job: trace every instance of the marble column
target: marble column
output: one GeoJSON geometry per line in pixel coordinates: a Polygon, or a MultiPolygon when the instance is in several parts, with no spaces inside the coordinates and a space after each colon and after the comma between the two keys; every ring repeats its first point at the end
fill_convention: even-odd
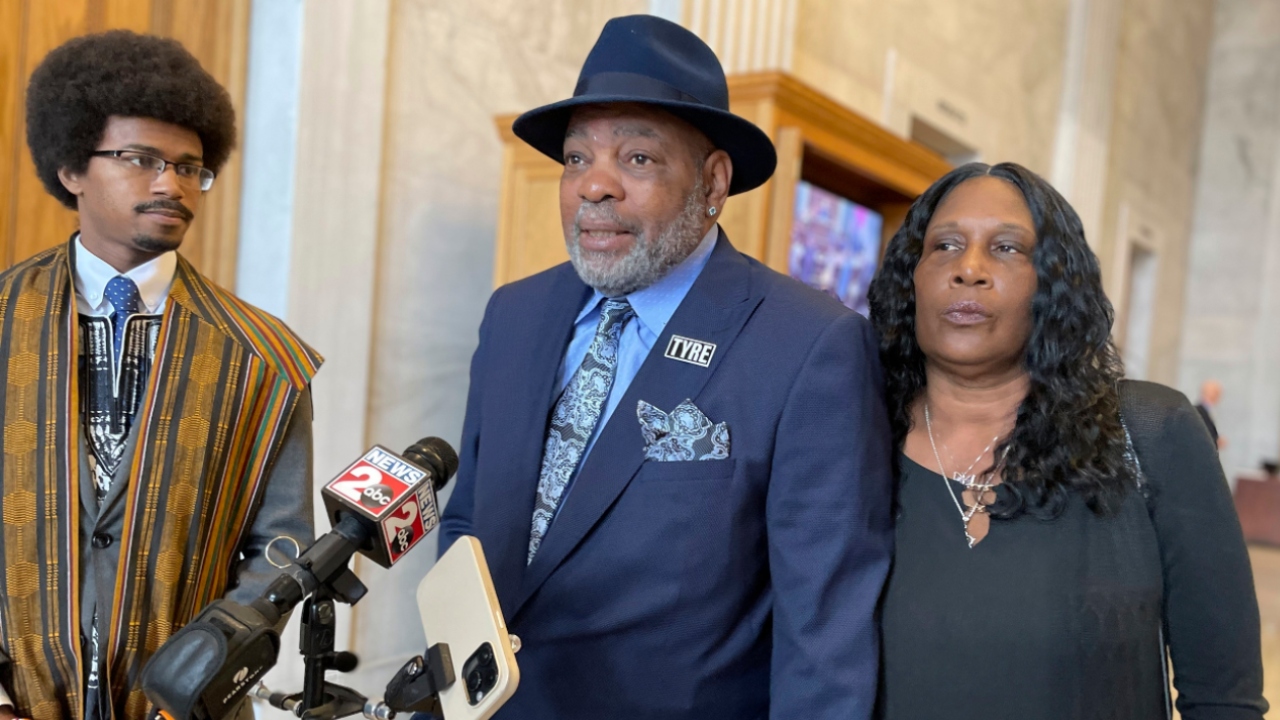
{"type": "Polygon", "coordinates": [[[1115,0],[1071,0],[1062,93],[1050,180],[1080,214],[1088,240],[1096,246],[1100,230],[1113,102],[1113,88],[1123,4],[1115,0]]]}
{"type": "Polygon", "coordinates": [[[684,24],[708,43],[716,53],[728,74],[755,72],[769,70],[791,70],[799,0],[688,0],[684,4],[684,24]]]}
{"type": "Polygon", "coordinates": [[[1218,0],[1215,38],[1212,49],[1204,132],[1200,155],[1190,259],[1179,387],[1194,400],[1202,380],[1215,377],[1224,385],[1224,396],[1215,416],[1220,433],[1229,440],[1221,455],[1228,475],[1258,467],[1259,460],[1280,455],[1280,4],[1251,0],[1218,0]]]}

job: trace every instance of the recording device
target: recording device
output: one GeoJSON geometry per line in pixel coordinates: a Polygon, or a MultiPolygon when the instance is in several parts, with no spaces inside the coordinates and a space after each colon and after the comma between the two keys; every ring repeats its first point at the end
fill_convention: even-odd
{"type": "Polygon", "coordinates": [[[515,655],[520,646],[519,638],[508,633],[480,542],[475,537],[461,536],[420,582],[416,598],[429,647],[427,653],[408,662],[388,685],[384,702],[366,704],[364,716],[385,720],[406,712],[429,712],[453,720],[489,720],[516,691],[520,675],[515,655]]]}
{"type": "Polygon", "coordinates": [[[444,716],[450,720],[487,720],[516,692],[520,676],[515,654],[520,646],[519,638],[508,633],[503,614],[479,539],[468,536],[458,538],[419,584],[417,595],[419,611],[428,643],[447,643],[451,653],[451,664],[459,682],[440,691],[439,698],[444,716]]]}
{"type": "Polygon", "coordinates": [[[141,679],[144,691],[155,706],[177,720],[217,720],[231,713],[258,680],[277,662],[280,642],[277,627],[284,616],[306,597],[300,646],[307,667],[303,694],[293,705],[305,711],[321,708],[313,717],[341,717],[353,704],[357,713],[365,700],[353,691],[324,682],[324,671],[354,669],[355,656],[333,651],[333,600],[354,604],[368,591],[346,564],[359,551],[386,568],[395,563],[439,522],[435,492],[446,484],[458,467],[458,456],[444,440],[432,437],[418,441],[400,456],[376,446],[327,485],[322,492],[333,527],[283,571],[260,596],[245,606],[226,600],[215,601],[165,643],[148,662],[141,679]]]}

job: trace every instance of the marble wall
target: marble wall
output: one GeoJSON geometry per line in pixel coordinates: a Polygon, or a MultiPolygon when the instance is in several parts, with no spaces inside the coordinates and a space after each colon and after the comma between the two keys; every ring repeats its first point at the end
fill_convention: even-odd
{"type": "Polygon", "coordinates": [[[952,2],[948,0],[799,0],[791,70],[800,78],[861,113],[906,136],[911,136],[913,117],[926,120],[977,152],[984,161],[1014,160],[1046,175],[1050,171],[1062,83],[1070,0],[952,2]]]}
{"type": "Polygon", "coordinates": [[[1229,442],[1221,454],[1228,472],[1256,468],[1260,459],[1280,455],[1280,263],[1280,4],[1250,0],[1219,0],[1209,74],[1203,140],[1199,154],[1200,175],[1195,190],[1195,206],[1186,298],[1186,325],[1181,347],[1180,387],[1192,397],[1203,380],[1217,377],[1224,385],[1224,398],[1216,413],[1217,426],[1229,442]]]}
{"type": "Polygon", "coordinates": [[[989,162],[1013,160],[1062,183],[1061,191],[1079,208],[1111,289],[1124,296],[1125,283],[1110,276],[1117,263],[1116,235],[1144,231],[1159,239],[1160,258],[1145,377],[1168,383],[1177,382],[1187,250],[1205,87],[1205,70],[1213,26],[1213,0],[1045,0],[1037,2],[948,2],[913,0],[885,3],[868,0],[799,0],[794,48],[782,65],[828,94],[900,134],[921,139],[920,122],[941,131],[957,145],[952,159],[976,158],[989,162]]]}
{"type": "Polygon", "coordinates": [[[1059,106],[1052,167],[1048,179],[1074,207],[1081,220],[1088,241],[1096,248],[1102,230],[1102,219],[1113,115],[1114,93],[1120,31],[1124,14],[1124,3],[1111,0],[1071,0],[1069,14],[1061,99],[1059,106]]]}
{"type": "Polygon", "coordinates": [[[1125,284],[1118,274],[1117,238],[1136,236],[1150,238],[1158,255],[1158,271],[1145,378],[1172,385],[1178,381],[1188,249],[1206,89],[1206,71],[1214,24],[1213,0],[1125,0],[1114,84],[1115,95],[1102,225],[1102,231],[1094,247],[1102,261],[1104,277],[1115,301],[1124,303],[1114,289],[1125,284]]]}

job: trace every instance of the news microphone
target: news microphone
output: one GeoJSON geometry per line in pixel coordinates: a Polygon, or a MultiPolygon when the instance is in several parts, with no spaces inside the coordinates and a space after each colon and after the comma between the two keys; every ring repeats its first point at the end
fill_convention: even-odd
{"type": "Polygon", "coordinates": [[[359,548],[360,552],[385,568],[389,568],[439,524],[439,512],[436,495],[456,471],[459,461],[456,452],[439,437],[424,438],[397,455],[381,446],[375,446],[322,489],[322,497],[331,522],[336,528],[346,516],[354,516],[369,521],[370,537],[359,548]]]}
{"type": "MultiPolygon", "coordinates": [[[[234,709],[254,685],[278,660],[279,638],[275,628],[286,613],[319,588],[325,588],[326,596],[354,605],[367,591],[346,565],[357,551],[388,568],[439,524],[435,492],[446,484],[458,467],[458,456],[444,440],[431,437],[422,439],[398,456],[377,445],[325,486],[322,493],[333,528],[281,572],[262,594],[246,606],[223,599],[214,602],[161,646],[144,669],[141,682],[146,695],[161,710],[178,719],[196,718],[218,720],[234,709]]],[[[350,654],[316,650],[320,680],[325,669],[343,669],[350,654]]],[[[303,638],[303,654],[310,663],[308,638],[303,638]]],[[[323,643],[331,649],[333,637],[330,628],[323,643]]]]}
{"type": "Polygon", "coordinates": [[[293,562],[268,588],[262,599],[286,612],[322,584],[331,587],[342,601],[353,604],[363,596],[365,590],[346,565],[357,550],[387,569],[440,523],[435,491],[444,487],[458,468],[458,456],[449,444],[440,438],[427,436],[397,455],[381,446],[375,446],[322,488],[322,497],[333,528],[293,562]]]}

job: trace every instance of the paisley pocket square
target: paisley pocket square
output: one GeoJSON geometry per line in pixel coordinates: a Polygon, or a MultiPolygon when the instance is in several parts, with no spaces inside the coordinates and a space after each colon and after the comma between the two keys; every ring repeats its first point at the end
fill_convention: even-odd
{"type": "Polygon", "coordinates": [[[730,437],[727,423],[714,424],[687,398],[668,413],[642,400],[638,402],[637,413],[645,443],[645,459],[663,462],[725,459],[729,457],[730,437]]]}

